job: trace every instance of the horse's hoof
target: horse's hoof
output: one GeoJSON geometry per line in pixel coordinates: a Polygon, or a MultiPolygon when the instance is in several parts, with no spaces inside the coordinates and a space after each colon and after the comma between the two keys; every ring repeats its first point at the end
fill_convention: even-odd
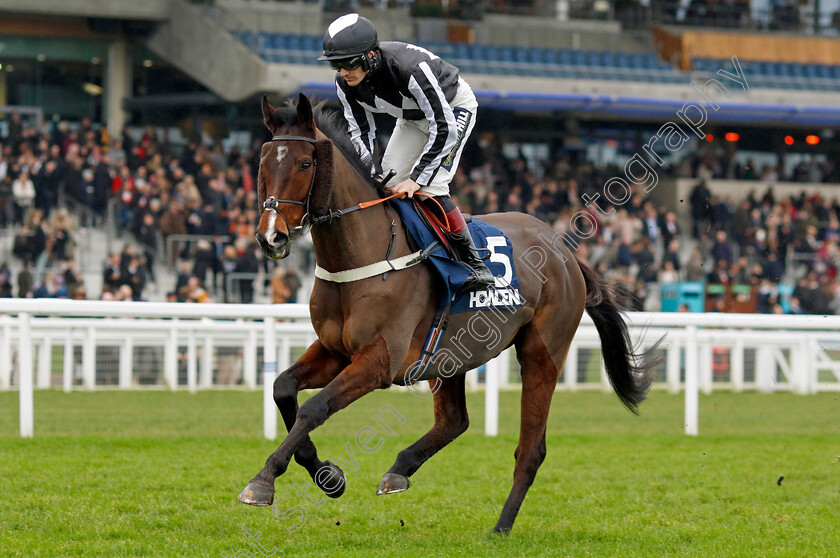
{"type": "Polygon", "coordinates": [[[379,487],[377,491],[377,495],[396,493],[407,490],[410,486],[410,482],[408,478],[401,475],[390,473],[386,473],[383,477],[379,487]]]}
{"type": "Polygon", "coordinates": [[[250,505],[264,507],[273,505],[274,495],[274,489],[259,485],[252,482],[248,484],[242,492],[238,496],[239,501],[250,505]]]}
{"type": "Polygon", "coordinates": [[[314,484],[328,496],[332,498],[339,498],[345,492],[346,486],[346,477],[342,469],[329,461],[325,461],[323,465],[318,470],[313,478],[314,484]],[[328,471],[330,475],[322,474],[321,471],[328,471]]]}

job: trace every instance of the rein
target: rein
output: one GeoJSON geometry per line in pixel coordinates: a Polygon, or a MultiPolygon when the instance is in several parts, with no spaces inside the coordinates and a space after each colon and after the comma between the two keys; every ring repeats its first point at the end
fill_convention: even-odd
{"type": "MultiPolygon", "coordinates": [[[[347,214],[372,207],[392,199],[402,199],[406,197],[405,192],[399,192],[383,198],[360,203],[354,206],[340,210],[329,210],[328,214],[311,218],[309,223],[313,226],[326,222],[331,223],[333,219],[339,218],[347,214]]],[[[440,209],[445,221],[445,224],[438,221],[438,225],[447,233],[451,232],[447,216],[441,205],[433,196],[421,192],[417,192],[413,195],[431,199],[440,209]]]]}
{"type": "MultiPolygon", "coordinates": [[[[306,234],[312,227],[325,223],[329,223],[350,213],[372,207],[395,198],[403,199],[406,195],[404,192],[396,193],[386,197],[360,203],[351,207],[334,211],[329,209],[327,214],[319,216],[311,216],[309,205],[317,170],[317,160],[313,159],[313,167],[312,178],[304,201],[285,199],[277,199],[270,195],[263,203],[263,210],[272,210],[281,215],[285,222],[287,230],[293,230],[300,234],[306,234]],[[292,229],[289,225],[287,217],[276,206],[281,203],[305,206],[305,212],[300,224],[292,229]]],[[[434,197],[417,191],[415,195],[431,199],[440,209],[446,224],[437,222],[447,234],[451,231],[446,213],[434,197]]],[[[270,141],[303,141],[315,144],[315,139],[303,136],[286,135],[288,136],[273,136],[270,141]]]]}

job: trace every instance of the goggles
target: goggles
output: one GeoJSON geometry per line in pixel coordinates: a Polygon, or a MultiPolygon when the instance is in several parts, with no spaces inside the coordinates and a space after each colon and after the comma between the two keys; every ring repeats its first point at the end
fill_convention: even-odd
{"type": "Polygon", "coordinates": [[[342,69],[349,70],[354,70],[362,65],[364,59],[364,55],[360,55],[352,58],[336,60],[330,60],[330,66],[333,70],[338,71],[342,69]]]}

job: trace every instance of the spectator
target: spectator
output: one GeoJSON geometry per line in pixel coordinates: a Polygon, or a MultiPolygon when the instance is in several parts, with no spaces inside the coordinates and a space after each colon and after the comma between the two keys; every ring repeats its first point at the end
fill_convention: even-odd
{"type": "MultiPolygon", "coordinates": [[[[5,159],[0,156],[0,226],[4,227],[13,225],[16,221],[17,207],[14,199],[12,187],[12,179],[7,173],[7,165],[5,159]]],[[[2,145],[0,145],[0,150],[2,150],[2,145]]]]}
{"type": "MultiPolygon", "coordinates": [[[[44,218],[49,217],[52,208],[57,202],[59,186],[62,174],[59,168],[57,159],[49,159],[40,168],[34,178],[36,185],[35,192],[34,205],[43,211],[44,218]]],[[[56,150],[55,157],[58,157],[58,146],[53,146],[56,150]]]]}
{"type": "Polygon", "coordinates": [[[32,298],[53,298],[53,293],[49,287],[53,285],[54,274],[50,273],[44,275],[41,279],[35,282],[32,292],[32,298]]]}
{"type": "Polygon", "coordinates": [[[711,193],[708,189],[705,181],[700,181],[691,192],[689,199],[693,221],[693,237],[698,238],[700,234],[704,232],[708,229],[712,214],[711,201],[711,193]]]}
{"type": "Polygon", "coordinates": [[[297,271],[297,266],[290,264],[287,270],[284,279],[285,284],[289,291],[289,294],[287,302],[292,303],[297,303],[299,291],[302,286],[302,282],[297,271]]]}
{"type": "Polygon", "coordinates": [[[33,236],[28,224],[23,224],[14,238],[13,243],[12,253],[21,260],[26,263],[33,263],[36,259],[35,257],[33,243],[33,236]]]}
{"type": "Polygon", "coordinates": [[[655,244],[659,240],[662,235],[660,227],[660,218],[656,210],[650,202],[645,202],[642,219],[643,223],[643,232],[651,242],[655,244]]]}
{"type": "Polygon", "coordinates": [[[230,302],[232,294],[229,290],[229,284],[228,277],[236,269],[238,257],[236,249],[233,245],[227,245],[223,251],[223,256],[221,262],[221,268],[223,275],[223,290],[225,302],[230,302]]]}
{"type": "Polygon", "coordinates": [[[18,298],[31,298],[34,285],[34,279],[29,267],[29,262],[24,259],[24,267],[18,274],[17,282],[18,286],[18,298]]]}
{"type": "Polygon", "coordinates": [[[221,270],[221,263],[217,257],[216,250],[213,244],[206,240],[199,240],[193,258],[193,275],[199,278],[201,284],[207,286],[207,271],[212,272],[212,285],[214,292],[217,288],[217,278],[218,274],[221,270]]]}
{"type": "MultiPolygon", "coordinates": [[[[243,273],[256,274],[259,270],[259,262],[256,255],[257,247],[251,243],[243,252],[237,261],[237,264],[234,270],[239,273],[243,273]]],[[[253,279],[239,279],[240,302],[247,304],[253,302],[254,290],[253,279]]]]}
{"type": "Polygon", "coordinates": [[[634,259],[639,268],[637,278],[637,282],[646,283],[656,282],[658,266],[656,264],[656,260],[652,248],[652,240],[648,237],[643,237],[638,241],[634,247],[634,259]]]}
{"type": "Polygon", "coordinates": [[[14,197],[15,209],[15,223],[19,223],[23,222],[27,213],[33,206],[36,193],[33,181],[31,180],[27,171],[23,171],[12,181],[12,193],[14,197]]]}
{"type": "Polygon", "coordinates": [[[117,253],[111,253],[108,257],[103,267],[103,277],[102,281],[103,285],[103,292],[117,293],[116,292],[122,284],[122,275],[120,263],[120,255],[117,253]]]}
{"type": "Polygon", "coordinates": [[[187,234],[187,228],[186,224],[187,218],[187,214],[183,206],[180,202],[174,200],[169,202],[166,210],[160,218],[160,228],[166,246],[171,246],[171,253],[168,255],[170,259],[170,264],[174,264],[179,250],[178,243],[170,243],[168,239],[171,235],[183,235],[187,234]]]}
{"type": "Polygon", "coordinates": [[[705,273],[704,268],[705,264],[703,254],[699,248],[695,248],[692,252],[686,264],[686,281],[691,281],[693,282],[702,281],[705,273]]]}
{"type": "Polygon", "coordinates": [[[775,252],[770,252],[767,256],[766,261],[763,266],[764,277],[773,283],[779,283],[782,281],[782,277],[784,273],[784,264],[778,260],[775,252]]]}
{"type": "Polygon", "coordinates": [[[681,230],[677,220],[676,214],[672,211],[667,211],[659,228],[660,228],[663,240],[663,244],[667,246],[674,240],[678,240],[681,230]]]}
{"type": "Polygon", "coordinates": [[[11,279],[11,272],[7,263],[3,262],[0,266],[0,298],[13,298],[13,289],[11,279]]]}
{"type": "Polygon", "coordinates": [[[70,298],[73,300],[87,300],[87,295],[85,286],[83,283],[79,283],[74,286],[72,290],[68,289],[70,293],[70,298]]]}
{"type": "Polygon", "coordinates": [[[118,301],[130,301],[134,300],[133,296],[133,292],[131,286],[127,284],[122,284],[119,288],[115,294],[113,300],[118,301]]]}
{"type": "Polygon", "coordinates": [[[188,261],[184,260],[178,262],[178,273],[174,292],[176,293],[178,302],[186,302],[186,295],[185,297],[186,290],[184,289],[188,284],[190,277],[192,277],[192,264],[188,261]]]}
{"type": "Polygon", "coordinates": [[[32,231],[30,238],[31,253],[36,266],[36,275],[39,275],[46,266],[48,257],[47,248],[47,240],[49,236],[48,226],[46,222],[42,220],[41,211],[37,209],[32,211],[31,216],[30,227],[32,231]]]}
{"type": "Polygon", "coordinates": [[[729,266],[725,260],[719,260],[713,270],[709,272],[706,278],[706,283],[717,284],[726,284],[730,283],[729,266]]]}
{"type": "Polygon", "coordinates": [[[801,306],[797,297],[791,295],[789,305],[790,310],[789,311],[790,314],[799,315],[805,313],[801,306]]]}
{"type": "Polygon", "coordinates": [[[143,300],[143,293],[146,283],[146,278],[145,267],[141,256],[133,255],[130,259],[128,264],[123,271],[121,279],[123,284],[121,287],[128,285],[131,290],[131,299],[137,301],[143,300]]]}
{"type": "Polygon", "coordinates": [[[67,210],[62,207],[56,214],[51,225],[50,242],[51,247],[50,254],[50,258],[54,263],[67,261],[72,256],[75,246],[71,233],[71,226],[68,215],[67,210]]]}
{"type": "Polygon", "coordinates": [[[660,284],[679,283],[679,274],[674,268],[673,261],[665,261],[663,264],[663,268],[659,271],[658,277],[658,281],[660,284]]]}
{"type": "Polygon", "coordinates": [[[722,230],[718,230],[715,234],[715,241],[712,247],[711,252],[712,257],[718,262],[723,262],[727,267],[732,264],[734,255],[732,246],[729,240],[726,232],[722,230]]]}
{"type": "Polygon", "coordinates": [[[206,290],[202,288],[199,278],[192,276],[184,287],[182,287],[182,293],[186,303],[208,303],[213,302],[206,290]]]}
{"type": "Polygon", "coordinates": [[[272,302],[275,304],[282,304],[287,302],[290,295],[290,291],[284,280],[285,271],[281,266],[275,266],[270,283],[272,292],[272,302]]]}
{"type": "Polygon", "coordinates": [[[96,165],[93,175],[91,186],[92,186],[92,207],[96,215],[99,219],[104,220],[104,216],[107,206],[115,173],[109,165],[109,160],[106,154],[100,163],[96,165]]]}
{"type": "Polygon", "coordinates": [[[52,286],[53,284],[52,296],[55,298],[60,298],[65,299],[70,298],[70,296],[65,283],[62,275],[54,275],[52,286]]]}
{"type": "Polygon", "coordinates": [[[75,285],[83,282],[82,277],[76,272],[74,259],[69,259],[64,265],[64,271],[62,272],[62,276],[69,291],[76,286],[75,285]]]}
{"type": "Polygon", "coordinates": [[[679,239],[675,237],[668,242],[662,257],[663,266],[667,262],[671,263],[674,270],[679,273],[682,269],[682,266],[680,252],[680,244],[679,239]]]}
{"type": "Polygon", "coordinates": [[[735,261],[730,268],[729,278],[732,284],[747,284],[751,282],[748,257],[742,256],[735,261]]]}
{"type": "Polygon", "coordinates": [[[152,282],[156,282],[154,270],[154,261],[157,256],[158,250],[158,238],[157,227],[155,223],[155,215],[150,211],[143,214],[142,223],[136,235],[137,239],[141,246],[144,253],[145,269],[148,277],[152,282]]]}

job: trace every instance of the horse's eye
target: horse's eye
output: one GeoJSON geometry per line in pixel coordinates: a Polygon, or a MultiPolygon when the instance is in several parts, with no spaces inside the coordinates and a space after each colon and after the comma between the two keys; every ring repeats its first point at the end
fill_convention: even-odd
{"type": "Polygon", "coordinates": [[[304,160],[299,163],[299,169],[302,171],[306,170],[310,168],[312,164],[310,160],[304,160]]]}

